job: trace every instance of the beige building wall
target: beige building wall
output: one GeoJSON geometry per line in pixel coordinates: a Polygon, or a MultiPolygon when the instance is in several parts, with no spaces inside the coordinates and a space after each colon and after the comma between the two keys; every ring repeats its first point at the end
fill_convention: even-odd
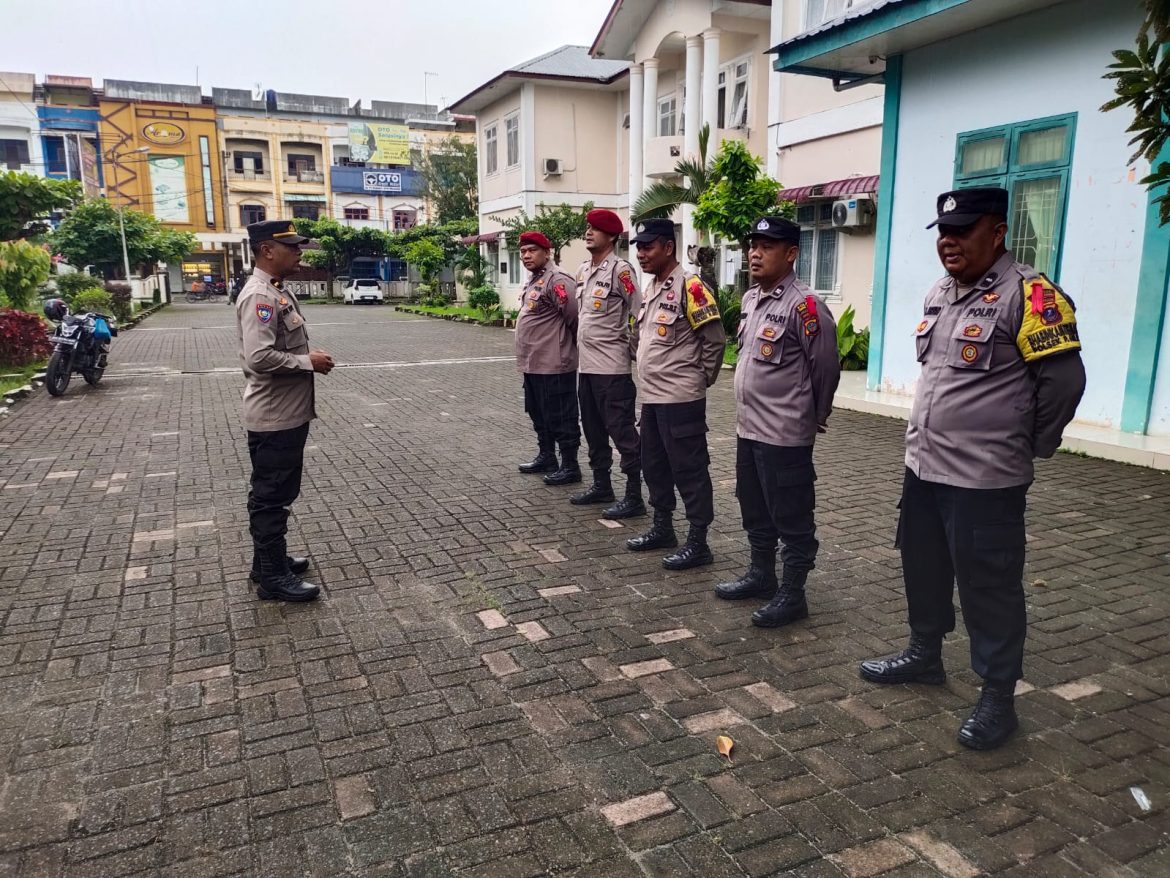
{"type": "Polygon", "coordinates": [[[602,193],[614,195],[625,193],[628,183],[628,130],[621,126],[625,101],[625,93],[568,87],[537,86],[534,93],[536,180],[536,188],[552,196],[559,193],[602,193]],[[564,171],[560,176],[546,176],[542,173],[545,159],[561,159],[564,171]]]}
{"type": "Polygon", "coordinates": [[[507,161],[506,119],[514,114],[518,115],[520,111],[520,89],[489,105],[477,114],[477,154],[480,173],[480,190],[479,195],[481,203],[518,193],[523,189],[522,161],[510,166],[507,161]],[[488,173],[487,166],[488,151],[486,141],[486,132],[494,127],[496,133],[497,167],[496,172],[488,173]]]}

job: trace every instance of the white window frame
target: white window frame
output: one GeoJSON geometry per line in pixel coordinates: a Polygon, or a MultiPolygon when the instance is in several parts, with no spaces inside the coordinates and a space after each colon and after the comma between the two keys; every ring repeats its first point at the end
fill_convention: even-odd
{"type": "Polygon", "coordinates": [[[810,269],[807,284],[815,293],[828,302],[840,302],[842,298],[841,287],[842,246],[843,234],[833,226],[831,216],[832,200],[817,201],[797,206],[797,221],[803,231],[813,231],[813,245],[808,255],[810,269]],[[825,233],[833,234],[836,246],[833,273],[832,287],[820,288],[815,286],[820,251],[825,233]],[[799,218],[803,208],[813,208],[813,221],[799,218]]]}
{"type": "Polygon", "coordinates": [[[876,0],[804,0],[801,7],[802,33],[813,29],[853,11],[878,1],[876,0]],[[813,15],[814,6],[819,9],[819,14],[813,15]]]}
{"type": "Polygon", "coordinates": [[[508,250],[508,277],[507,281],[509,285],[520,285],[524,283],[523,273],[525,270],[520,260],[520,255],[518,250],[508,250]]]}
{"type": "Polygon", "coordinates": [[[679,131],[678,102],[676,92],[657,97],[656,128],[657,137],[673,137],[678,135],[679,131]],[[668,118],[671,123],[669,132],[663,133],[663,124],[668,118]],[[668,107],[667,112],[664,114],[664,107],[668,107]]]}
{"type": "Polygon", "coordinates": [[[724,117],[717,120],[720,128],[731,129],[742,129],[748,127],[748,117],[752,93],[751,78],[752,68],[750,55],[744,55],[725,64],[719,68],[717,80],[717,100],[722,93],[724,117]],[[742,81],[744,85],[744,95],[742,103],[737,106],[732,104],[737,84],[742,81]],[[736,71],[741,64],[745,69],[741,77],[736,71]]]}
{"type": "Polygon", "coordinates": [[[498,161],[498,123],[494,121],[484,128],[485,175],[489,176],[498,172],[499,168],[498,161]]]}
{"type": "Polygon", "coordinates": [[[519,117],[518,111],[505,117],[505,148],[506,167],[510,168],[518,166],[520,162],[519,117]]]}

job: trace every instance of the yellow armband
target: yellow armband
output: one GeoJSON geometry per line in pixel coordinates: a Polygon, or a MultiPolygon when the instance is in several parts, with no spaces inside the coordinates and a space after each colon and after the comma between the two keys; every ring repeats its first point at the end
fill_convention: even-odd
{"type": "Polygon", "coordinates": [[[720,318],[718,306],[713,297],[701,280],[696,275],[685,280],[685,287],[687,295],[686,314],[687,319],[692,329],[697,329],[704,325],[720,318]]]}
{"type": "Polygon", "coordinates": [[[1075,311],[1071,302],[1056,285],[1043,275],[1022,280],[1023,317],[1017,339],[1017,345],[1025,361],[1030,362],[1059,353],[1081,349],[1075,311]]]}

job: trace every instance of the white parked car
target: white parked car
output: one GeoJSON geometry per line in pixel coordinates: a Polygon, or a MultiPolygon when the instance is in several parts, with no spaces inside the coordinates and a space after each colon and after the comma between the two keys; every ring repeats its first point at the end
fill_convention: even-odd
{"type": "Polygon", "coordinates": [[[372,304],[384,304],[384,297],[377,279],[352,279],[344,289],[343,294],[343,304],[367,303],[372,304]]]}

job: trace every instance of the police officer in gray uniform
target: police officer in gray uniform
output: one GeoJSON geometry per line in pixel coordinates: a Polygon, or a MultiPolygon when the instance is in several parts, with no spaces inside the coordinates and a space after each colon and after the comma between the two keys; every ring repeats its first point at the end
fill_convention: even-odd
{"type": "Polygon", "coordinates": [[[937,251],[947,275],[931,288],[915,330],[917,357],[922,366],[906,436],[906,464],[898,530],[911,633],[908,648],[894,656],[862,662],[860,676],[875,683],[944,683],[941,641],[956,626],[952,595],[957,581],[973,669],[984,680],[978,705],[958,731],[959,744],[982,751],[1002,745],[1018,727],[1013,694],[1021,676],[1027,615],[1023,585],[1026,495],[1034,476],[1033,458],[1050,458],[1060,445],[1063,430],[1072,419],[1086,384],[1073,301],[1047,277],[1015,259],[1005,246],[1009,196],[1004,188],[982,187],[942,193],[937,201],[937,251]]]}
{"type": "Polygon", "coordinates": [[[283,278],[297,269],[303,245],[310,239],[299,236],[288,220],[254,223],[247,227],[255,266],[236,303],[239,352],[246,383],[243,399],[243,420],[247,432],[252,471],[248,508],[254,554],[251,576],[260,598],[297,602],[316,600],[320,588],[299,578],[310,566],[307,558],[288,557],[286,543],[289,508],[299,494],[305,445],[311,420],[315,417],[314,373],[328,374],[335,362],[327,352],[310,349],[307,328],[296,296],[282,289],[283,278]]]}
{"type": "Polygon", "coordinates": [[[632,552],[677,546],[672,520],[676,487],[682,497],[689,526],[686,544],[662,560],[665,569],[682,570],[714,562],[707,540],[707,531],[714,518],[713,489],[709,471],[710,460],[707,446],[706,393],[720,373],[726,341],[717,302],[698,276],[685,272],[676,259],[674,227],[670,219],[651,219],[637,224],[632,240],[641,269],[654,278],[636,319],[639,390],[643,400],[639,427],[641,462],[655,519],[649,531],[625,542],[632,552]]]}
{"type": "Polygon", "coordinates": [[[755,224],[750,236],[749,271],[755,283],[743,297],[738,339],[740,353],[735,374],[737,409],[736,492],[751,551],[751,563],[746,573],[737,580],[715,586],[716,596],[729,600],[762,597],[771,601],[751,615],[754,626],[777,627],[809,616],[804,586],[817,556],[813,452],[816,433],[824,432],[840,376],[835,321],[826,304],[795,276],[794,266],[799,254],[800,227],[781,217],[764,217],[755,224]],[[783,576],[778,584],[775,567],[778,540],[783,542],[783,576]]]}

